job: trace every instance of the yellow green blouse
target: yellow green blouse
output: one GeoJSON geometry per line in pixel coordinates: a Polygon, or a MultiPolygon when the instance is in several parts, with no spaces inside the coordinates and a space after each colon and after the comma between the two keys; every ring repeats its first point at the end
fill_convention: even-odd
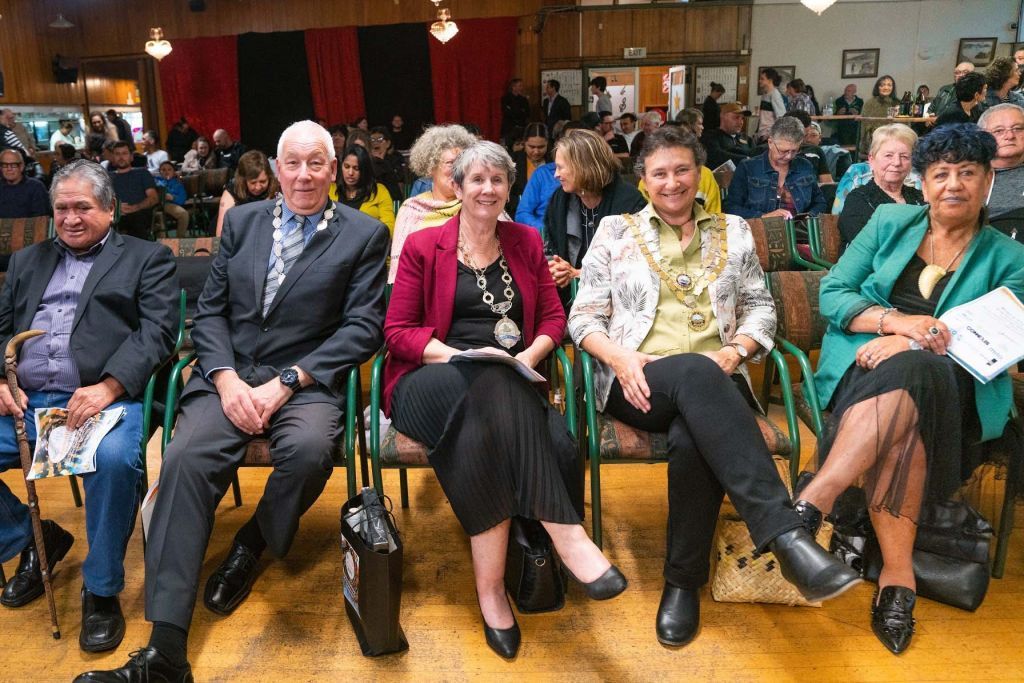
{"type": "MultiPolygon", "coordinates": [[[[690,352],[718,351],[722,344],[707,285],[696,295],[697,303],[696,309],[710,321],[706,329],[698,332],[691,329],[687,322],[692,310],[683,305],[664,282],[660,280],[660,294],[653,324],[647,336],[641,344],[637,351],[654,355],[666,356],[690,352]]],[[[651,224],[657,227],[662,263],[675,273],[685,272],[692,275],[702,270],[701,239],[698,231],[713,228],[715,224],[714,218],[696,203],[693,211],[697,227],[686,246],[681,244],[681,226],[671,226],[655,215],[651,217],[651,224]]]]}

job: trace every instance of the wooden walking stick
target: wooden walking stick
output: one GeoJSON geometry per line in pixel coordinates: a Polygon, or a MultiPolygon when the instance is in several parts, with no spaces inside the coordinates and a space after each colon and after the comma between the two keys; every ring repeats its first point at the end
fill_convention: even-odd
{"type": "MultiPolygon", "coordinates": [[[[41,516],[34,481],[27,478],[33,463],[23,417],[14,416],[15,430],[19,448],[21,463],[25,479],[32,530],[40,565],[41,574],[48,603],[51,620],[52,634],[55,639],[60,639],[60,634],[49,568],[41,522],[41,516]]],[[[4,356],[6,381],[15,404],[20,404],[20,391],[16,376],[18,349],[23,342],[34,337],[45,334],[44,330],[30,330],[15,335],[7,345],[4,356]]]]}

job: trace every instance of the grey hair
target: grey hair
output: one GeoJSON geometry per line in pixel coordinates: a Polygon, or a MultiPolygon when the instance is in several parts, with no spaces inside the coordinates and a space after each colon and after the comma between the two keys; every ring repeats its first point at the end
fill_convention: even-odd
{"type": "Polygon", "coordinates": [[[987,130],[986,124],[989,118],[1000,112],[1009,111],[1013,111],[1024,118],[1024,108],[1016,104],[1007,102],[998,104],[987,109],[982,113],[977,123],[979,127],[987,130]]]}
{"type": "Polygon", "coordinates": [[[299,137],[319,143],[323,145],[329,161],[333,161],[337,158],[331,134],[322,126],[311,120],[303,120],[291,124],[282,133],[277,144],[277,158],[280,159],[283,155],[285,142],[294,137],[299,137]]]}
{"type": "Polygon", "coordinates": [[[662,124],[661,116],[655,111],[651,111],[646,113],[640,117],[640,123],[645,122],[662,124]]]}
{"type": "Polygon", "coordinates": [[[83,159],[78,159],[69,163],[58,170],[52,181],[50,192],[51,204],[55,203],[60,186],[67,181],[75,179],[80,179],[88,183],[92,189],[92,195],[102,208],[109,210],[114,207],[115,197],[113,185],[108,172],[95,162],[83,159]]]}
{"type": "Polygon", "coordinates": [[[802,123],[794,117],[789,116],[785,116],[776,120],[771,128],[769,136],[772,139],[782,139],[797,144],[803,143],[804,135],[804,127],[802,123]]]}
{"type": "Polygon", "coordinates": [[[907,125],[900,123],[894,123],[881,126],[875,130],[872,134],[871,144],[869,150],[870,155],[875,155],[883,144],[891,140],[896,140],[906,145],[908,149],[912,151],[915,147],[918,141],[918,135],[907,125]]]}
{"type": "Polygon", "coordinates": [[[410,153],[409,164],[414,173],[420,176],[431,176],[439,163],[442,155],[450,149],[464,149],[474,144],[479,139],[462,126],[457,124],[431,126],[415,142],[410,153]]]}
{"type": "Polygon", "coordinates": [[[510,187],[515,182],[516,172],[516,166],[505,148],[493,142],[485,140],[480,140],[462,149],[454,164],[452,178],[455,185],[461,188],[466,177],[474,165],[478,164],[505,172],[510,187]]]}

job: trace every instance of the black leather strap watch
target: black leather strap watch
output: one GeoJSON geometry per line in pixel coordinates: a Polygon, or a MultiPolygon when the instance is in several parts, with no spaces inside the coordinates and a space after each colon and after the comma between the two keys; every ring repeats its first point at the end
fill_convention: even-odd
{"type": "Polygon", "coordinates": [[[280,373],[279,378],[282,384],[293,392],[297,392],[301,387],[300,377],[296,369],[292,368],[287,368],[280,373]]]}

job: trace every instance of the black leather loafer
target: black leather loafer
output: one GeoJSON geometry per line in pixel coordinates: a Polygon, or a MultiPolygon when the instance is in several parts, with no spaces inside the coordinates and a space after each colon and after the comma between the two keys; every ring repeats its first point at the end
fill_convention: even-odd
{"type": "Polygon", "coordinates": [[[797,500],[793,505],[793,509],[800,516],[805,528],[812,537],[816,537],[821,527],[823,520],[823,515],[817,507],[810,503],[804,500],[797,500]]]}
{"type": "Polygon", "coordinates": [[[916,595],[911,589],[900,586],[889,586],[876,591],[872,606],[872,629],[876,636],[888,650],[894,654],[901,654],[909,647],[915,628],[916,621],[913,617],[913,611],[916,601],[916,595]]]}
{"type": "Polygon", "coordinates": [[[244,545],[234,542],[227,557],[207,581],[204,593],[204,603],[206,607],[217,614],[230,615],[248,595],[257,574],[258,558],[244,545]]]}
{"type": "Polygon", "coordinates": [[[116,648],[121,642],[125,634],[125,622],[117,596],[107,597],[95,595],[83,587],[82,592],[82,622],[79,641],[82,650],[88,652],[101,652],[116,648]]]}
{"type": "Polygon", "coordinates": [[[567,575],[581,585],[592,600],[606,600],[615,597],[624,591],[628,585],[627,580],[618,568],[613,565],[597,579],[589,583],[584,583],[577,578],[566,568],[567,575]]]}
{"type": "Polygon", "coordinates": [[[147,647],[130,654],[130,660],[123,666],[117,669],[102,671],[92,671],[81,674],[74,679],[74,683],[194,683],[190,665],[186,662],[180,666],[174,664],[155,648],[147,647]]]}
{"type": "MultiPolygon", "coordinates": [[[[19,563],[15,573],[3,588],[0,598],[0,604],[9,607],[21,607],[44,594],[44,588],[36,545],[33,541],[22,551],[19,563]]],[[[64,558],[74,543],[74,536],[51,520],[42,520],[42,527],[47,559],[51,577],[57,563],[64,558]]]]}
{"type": "Polygon", "coordinates": [[[826,600],[841,594],[861,581],[859,574],[819,546],[805,528],[801,526],[779,535],[771,541],[769,548],[778,561],[783,576],[798,589],[805,599],[813,602],[826,600]]]}
{"type": "Polygon", "coordinates": [[[656,621],[656,631],[658,640],[661,644],[672,647],[678,647],[688,644],[696,635],[699,628],[700,603],[699,590],[679,587],[666,583],[661,600],[656,621]]]}

